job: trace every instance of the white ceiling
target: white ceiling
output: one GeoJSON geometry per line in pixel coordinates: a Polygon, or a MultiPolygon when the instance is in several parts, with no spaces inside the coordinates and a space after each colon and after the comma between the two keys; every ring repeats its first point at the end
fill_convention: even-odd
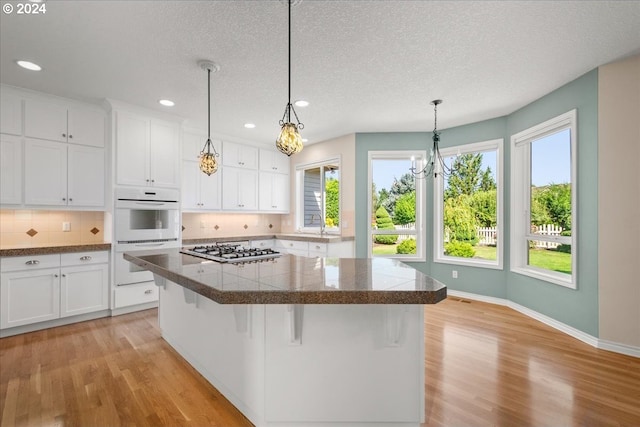
{"type": "MultiPolygon", "coordinates": [[[[292,10],[292,100],[306,99],[311,106],[296,109],[305,127],[303,134],[311,143],[354,132],[401,131],[423,131],[433,129],[432,99],[444,98],[438,116],[440,129],[506,115],[602,64],[640,52],[640,1],[341,1],[303,0],[292,10]]],[[[169,111],[187,119],[186,124],[206,129],[206,72],[197,67],[197,60],[208,59],[221,64],[221,71],[212,77],[212,131],[262,143],[274,142],[287,99],[287,6],[281,1],[46,1],[46,15],[24,16],[1,14],[1,82],[96,103],[107,97],[162,111],[169,111]],[[23,70],[14,63],[19,58],[39,63],[44,70],[37,73],[23,70]],[[156,103],[163,97],[177,102],[171,110],[156,103]],[[256,123],[255,130],[244,129],[244,122],[256,123]]]]}

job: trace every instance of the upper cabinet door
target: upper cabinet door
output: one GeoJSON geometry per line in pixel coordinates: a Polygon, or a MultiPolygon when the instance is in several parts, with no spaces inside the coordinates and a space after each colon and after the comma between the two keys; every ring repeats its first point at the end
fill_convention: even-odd
{"type": "Polygon", "coordinates": [[[96,147],[90,147],[71,145],[68,146],[68,206],[105,206],[105,165],[104,150],[96,147]]]}
{"type": "Polygon", "coordinates": [[[180,158],[179,135],[179,124],[155,120],[151,120],[150,127],[150,175],[152,186],[169,187],[180,187],[180,158]]]}
{"type": "Polygon", "coordinates": [[[68,109],[68,142],[76,144],[88,145],[98,147],[104,147],[105,137],[105,114],[101,112],[88,109],[75,109],[68,109]]]}
{"type": "Polygon", "coordinates": [[[230,166],[256,170],[258,167],[258,150],[256,147],[230,142],[224,141],[223,146],[222,161],[225,166],[230,166]]]}
{"type": "Polygon", "coordinates": [[[62,142],[67,142],[67,108],[53,103],[29,99],[25,99],[25,136],[33,138],[43,139],[62,142]]]}
{"type": "Polygon", "coordinates": [[[150,181],[149,176],[149,119],[134,115],[121,112],[116,112],[116,176],[117,184],[124,185],[131,185],[144,186],[149,185],[150,181]]]}
{"type": "Polygon", "coordinates": [[[22,204],[22,142],[19,137],[2,134],[0,144],[0,204],[22,204]]]}
{"type": "Polygon", "coordinates": [[[22,135],[22,102],[21,98],[12,94],[6,94],[3,92],[0,98],[0,133],[16,135],[22,135]]]}
{"type": "Polygon", "coordinates": [[[289,173],[289,157],[279,152],[274,150],[264,149],[259,149],[259,160],[260,170],[268,172],[285,173],[283,174],[289,173]]]}
{"type": "Polygon", "coordinates": [[[25,158],[29,160],[25,162],[25,203],[29,205],[67,206],[67,144],[58,143],[50,141],[26,140],[25,145],[25,158]]]}

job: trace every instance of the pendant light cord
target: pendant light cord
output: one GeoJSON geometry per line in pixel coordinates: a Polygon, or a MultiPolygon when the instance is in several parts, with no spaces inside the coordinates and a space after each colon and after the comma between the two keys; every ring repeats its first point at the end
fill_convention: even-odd
{"type": "Polygon", "coordinates": [[[290,124],[291,121],[290,119],[291,99],[291,4],[292,0],[288,0],[288,111],[287,120],[290,124]]]}
{"type": "Polygon", "coordinates": [[[211,106],[210,97],[210,79],[211,69],[209,68],[207,69],[208,75],[208,140],[210,140],[210,115],[211,117],[210,110],[211,106]]]}

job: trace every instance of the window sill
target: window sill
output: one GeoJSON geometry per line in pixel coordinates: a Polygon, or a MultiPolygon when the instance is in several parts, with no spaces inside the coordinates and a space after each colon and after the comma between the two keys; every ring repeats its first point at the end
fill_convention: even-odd
{"type": "Polygon", "coordinates": [[[457,258],[455,257],[440,256],[435,258],[434,261],[436,263],[457,265],[498,270],[503,270],[502,263],[470,258],[472,259],[457,258]]]}
{"type": "Polygon", "coordinates": [[[511,269],[512,272],[523,275],[571,289],[576,290],[577,287],[571,275],[568,279],[562,276],[568,276],[566,275],[554,274],[551,272],[547,272],[539,269],[531,268],[517,267],[511,269]]]}

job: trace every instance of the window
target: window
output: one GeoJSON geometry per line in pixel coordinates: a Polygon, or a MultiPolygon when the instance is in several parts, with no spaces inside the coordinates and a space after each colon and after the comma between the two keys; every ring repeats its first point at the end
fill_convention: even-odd
{"type": "Polygon", "coordinates": [[[514,135],[511,138],[512,149],[511,228],[511,271],[530,276],[575,289],[576,285],[576,207],[576,161],[576,110],[569,112],[514,135]]]}
{"type": "Polygon", "coordinates": [[[391,257],[417,261],[425,261],[424,208],[424,180],[415,178],[409,169],[413,166],[421,170],[426,155],[425,151],[370,151],[368,165],[369,190],[368,199],[369,223],[368,253],[370,257],[391,257]]]}
{"type": "Polygon", "coordinates": [[[332,159],[322,162],[296,166],[298,196],[297,219],[297,229],[304,232],[318,233],[323,232],[340,233],[340,159],[332,159]]]}
{"type": "Polygon", "coordinates": [[[439,262],[491,268],[502,268],[503,239],[502,234],[502,151],[503,139],[441,149],[441,153],[446,164],[454,169],[450,176],[434,179],[434,204],[435,208],[434,227],[434,261],[439,262]]]}

